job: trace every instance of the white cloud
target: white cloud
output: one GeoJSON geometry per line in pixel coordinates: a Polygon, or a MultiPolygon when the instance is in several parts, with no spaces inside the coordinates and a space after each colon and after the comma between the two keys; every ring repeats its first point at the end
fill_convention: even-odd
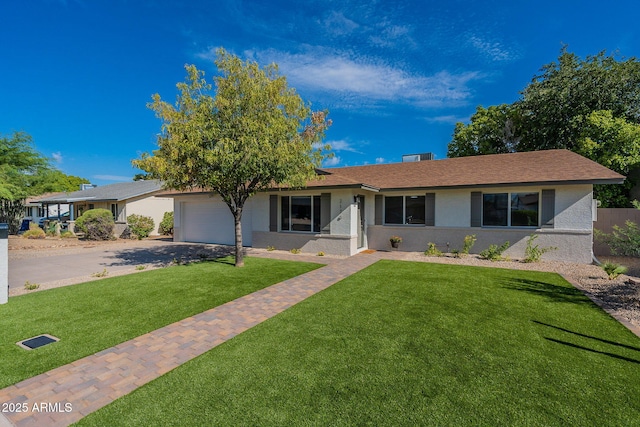
{"type": "Polygon", "coordinates": [[[378,164],[380,164],[385,163],[386,159],[382,157],[378,157],[375,159],[375,163],[378,164]]]}
{"type": "Polygon", "coordinates": [[[500,43],[487,41],[477,36],[471,36],[469,39],[469,43],[483,55],[494,61],[500,62],[501,61],[511,61],[518,58],[518,54],[510,51],[500,43]]]}
{"type": "Polygon", "coordinates": [[[414,48],[418,45],[411,36],[412,28],[404,25],[395,25],[386,21],[377,25],[376,34],[370,37],[369,40],[374,46],[381,47],[391,47],[402,46],[402,48],[414,48]]]}
{"type": "Polygon", "coordinates": [[[132,176],[107,175],[93,175],[92,177],[95,179],[107,181],[114,181],[121,182],[132,181],[132,176]]]}
{"type": "Polygon", "coordinates": [[[359,27],[357,23],[345,17],[342,12],[338,12],[332,11],[327,18],[326,18],[320,23],[326,30],[330,34],[335,36],[339,36],[346,35],[351,33],[359,27]]]}
{"type": "Polygon", "coordinates": [[[428,117],[425,120],[431,123],[452,124],[455,124],[459,122],[467,122],[469,119],[468,115],[464,117],[453,115],[442,115],[444,116],[428,117]]]}
{"type": "Polygon", "coordinates": [[[261,63],[278,63],[282,73],[287,76],[292,86],[335,96],[355,107],[385,101],[427,107],[456,106],[465,104],[471,93],[468,83],[481,77],[478,72],[451,73],[445,70],[429,76],[410,73],[391,65],[375,62],[367,59],[359,60],[317,48],[314,52],[295,54],[272,50],[248,53],[261,63]]]}
{"type": "Polygon", "coordinates": [[[351,145],[348,141],[344,140],[333,140],[331,141],[327,141],[326,143],[330,145],[331,145],[331,149],[335,151],[346,151],[356,153],[362,153],[359,151],[351,145]]]}
{"type": "Polygon", "coordinates": [[[62,152],[53,152],[51,156],[56,163],[61,164],[63,161],[63,157],[61,153],[62,152]]]}
{"type": "Polygon", "coordinates": [[[327,159],[326,158],[323,162],[323,166],[326,167],[331,167],[336,166],[341,162],[341,158],[338,156],[334,156],[334,157],[327,159]]]}

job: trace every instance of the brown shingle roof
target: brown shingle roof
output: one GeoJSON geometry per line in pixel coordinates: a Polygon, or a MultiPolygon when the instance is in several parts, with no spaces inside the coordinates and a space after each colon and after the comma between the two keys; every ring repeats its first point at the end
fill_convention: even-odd
{"type": "MultiPolygon", "coordinates": [[[[578,183],[605,184],[623,183],[625,177],[595,162],[568,150],[552,150],[475,156],[447,159],[415,162],[319,169],[318,173],[323,178],[307,182],[307,188],[366,187],[376,190],[386,190],[420,188],[424,189],[453,188],[480,186],[515,185],[522,184],[527,185],[545,185],[578,183]]],[[[203,191],[195,188],[192,192],[168,191],[160,195],[169,196],[198,193],[203,191]]]]}
{"type": "Polygon", "coordinates": [[[321,186],[330,185],[334,181],[348,181],[382,189],[469,187],[473,186],[494,185],[572,183],[620,183],[624,180],[623,176],[599,164],[568,150],[548,150],[541,151],[477,156],[428,161],[322,169],[327,174],[327,179],[315,182],[311,186],[321,186]]]}

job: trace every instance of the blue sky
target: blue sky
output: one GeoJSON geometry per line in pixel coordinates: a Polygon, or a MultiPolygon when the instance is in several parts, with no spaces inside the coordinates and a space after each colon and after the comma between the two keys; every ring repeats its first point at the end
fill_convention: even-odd
{"type": "Polygon", "coordinates": [[[619,0],[608,2],[582,1],[348,1],[230,0],[206,1],[138,0],[33,0],[1,2],[0,12],[0,135],[22,130],[33,136],[36,148],[67,174],[82,176],[99,185],[128,180],[138,171],[131,167],[130,160],[154,149],[160,122],[146,106],[154,92],[173,102],[176,83],[185,79],[184,64],[194,63],[210,77],[215,71],[212,61],[217,46],[263,64],[276,62],[289,82],[314,109],[328,109],[334,123],[325,140],[334,146],[335,157],[326,166],[346,166],[400,161],[402,154],[433,152],[437,158],[444,158],[456,121],[467,121],[477,107],[512,102],[543,65],[556,59],[563,44],[582,57],[603,50],[626,57],[640,56],[640,36],[637,19],[640,11],[637,1],[619,0]]]}

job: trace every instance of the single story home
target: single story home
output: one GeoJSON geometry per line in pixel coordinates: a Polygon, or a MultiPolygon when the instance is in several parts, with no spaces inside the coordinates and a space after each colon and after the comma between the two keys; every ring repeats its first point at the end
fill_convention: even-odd
{"type": "Polygon", "coordinates": [[[88,210],[100,208],[110,210],[116,223],[116,234],[121,234],[126,227],[127,216],[134,214],[152,217],[156,228],[150,235],[159,235],[158,228],[165,212],[173,212],[173,200],[168,197],[158,196],[162,192],[162,183],[157,180],[142,180],[138,181],[111,184],[68,193],[63,193],[53,196],[39,199],[39,203],[43,206],[62,204],[69,204],[71,222],[88,210]]]}
{"type": "Polygon", "coordinates": [[[67,215],[69,211],[69,204],[50,204],[45,207],[39,202],[43,199],[57,196],[64,193],[56,192],[53,193],[46,193],[38,196],[28,197],[24,203],[24,209],[23,224],[33,222],[38,224],[40,220],[51,217],[61,217],[67,215]]]}
{"type": "MultiPolygon", "coordinates": [[[[318,179],[309,181],[304,189],[274,188],[251,197],[242,214],[243,245],[288,250],[298,247],[302,252],[353,255],[365,249],[390,250],[390,236],[400,236],[403,240],[398,250],[424,251],[430,241],[442,250],[461,249],[465,235],[476,235],[477,241],[472,251],[476,253],[492,245],[509,241],[511,245],[505,254],[515,258],[523,257],[527,239],[532,234],[539,235],[535,243],[542,247],[553,246],[558,248],[546,254],[545,259],[588,263],[592,262],[593,227],[596,205],[593,195],[593,184],[620,184],[625,177],[569,150],[541,151],[350,167],[317,169],[318,179]]],[[[167,195],[174,197],[174,241],[234,244],[233,218],[226,204],[215,194],[194,191],[167,195]]]]}

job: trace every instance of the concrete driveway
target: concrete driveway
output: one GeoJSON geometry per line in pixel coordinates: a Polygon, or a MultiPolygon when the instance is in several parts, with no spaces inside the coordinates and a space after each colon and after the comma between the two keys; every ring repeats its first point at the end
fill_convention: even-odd
{"type": "Polygon", "coordinates": [[[233,247],[191,243],[181,243],[157,240],[143,240],[115,246],[80,247],[71,249],[59,248],[53,248],[42,251],[31,251],[27,254],[22,251],[9,251],[9,291],[23,288],[26,281],[39,284],[64,281],[80,282],[94,274],[107,270],[108,275],[113,275],[136,271],[135,267],[142,265],[149,267],[154,267],[166,265],[176,259],[185,261],[199,259],[203,257],[216,257],[232,254],[233,247]]]}

